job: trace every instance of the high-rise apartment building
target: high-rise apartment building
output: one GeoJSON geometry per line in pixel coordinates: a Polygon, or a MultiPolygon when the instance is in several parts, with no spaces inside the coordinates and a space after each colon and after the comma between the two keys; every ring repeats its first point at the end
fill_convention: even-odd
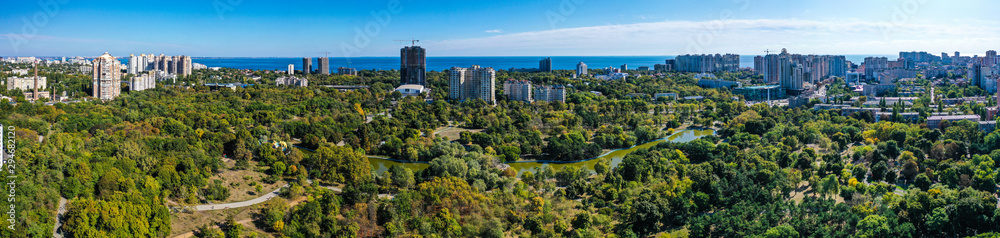
{"type": "Polygon", "coordinates": [[[303,60],[302,73],[307,75],[312,73],[312,59],[307,57],[305,58],[303,58],[303,60]]]}
{"type": "Polygon", "coordinates": [[[781,65],[782,69],[782,74],[780,77],[780,86],[784,87],[786,90],[793,91],[800,91],[804,89],[804,81],[809,78],[809,74],[806,69],[803,65],[790,63],[781,65]]]}
{"type": "Polygon", "coordinates": [[[865,74],[866,78],[870,80],[878,78],[878,74],[888,69],[889,69],[888,60],[886,57],[866,57],[864,62],[865,66],[865,74]]]}
{"type": "MultiPolygon", "coordinates": [[[[739,55],[735,54],[728,54],[722,55],[718,54],[712,55],[709,54],[705,55],[685,55],[677,56],[673,62],[675,65],[674,69],[681,72],[697,72],[701,73],[710,72],[734,72],[739,70],[739,55]]],[[[671,64],[669,60],[667,64],[671,64]]]]}
{"type": "Polygon", "coordinates": [[[503,86],[504,90],[504,95],[508,96],[509,100],[529,102],[533,101],[532,92],[532,85],[530,81],[524,80],[515,80],[512,79],[505,81],[503,86]]]}
{"type": "Polygon", "coordinates": [[[141,71],[140,69],[141,65],[140,61],[141,61],[140,57],[133,54],[131,54],[129,58],[128,65],[127,73],[135,75],[141,71]]]}
{"type": "Polygon", "coordinates": [[[150,70],[151,70],[151,64],[152,60],[151,55],[142,54],[138,57],[137,68],[137,72],[146,72],[150,70]]]}
{"type": "Polygon", "coordinates": [[[160,55],[156,57],[156,70],[167,72],[168,71],[167,64],[167,56],[160,54],[160,55]]]}
{"type": "Polygon", "coordinates": [[[400,68],[401,84],[414,84],[426,86],[426,77],[425,73],[426,69],[426,50],[418,46],[411,46],[409,47],[405,47],[401,49],[401,64],[400,68]]]}
{"type": "Polygon", "coordinates": [[[107,52],[95,59],[92,66],[93,80],[93,96],[102,100],[112,100],[121,94],[121,63],[107,52]]]}
{"type": "Polygon", "coordinates": [[[294,75],[294,64],[289,64],[287,67],[287,74],[290,75],[294,75]]]}
{"type": "Polygon", "coordinates": [[[790,77],[792,64],[796,64],[803,68],[802,73],[808,73],[808,77],[804,77],[802,81],[815,83],[830,77],[846,77],[848,66],[845,56],[833,55],[809,55],[791,54],[785,49],[779,54],[770,54],[763,56],[758,56],[754,58],[754,69],[756,73],[763,75],[767,82],[773,84],[781,84],[781,82],[790,82],[785,77],[790,77]]]}
{"type": "Polygon", "coordinates": [[[327,57],[320,57],[319,59],[318,57],[320,75],[321,74],[325,75],[329,75],[330,73],[329,62],[329,58],[327,57]]]}
{"type": "Polygon", "coordinates": [[[992,68],[1000,64],[1000,58],[997,57],[997,52],[994,50],[990,50],[986,52],[986,57],[983,59],[984,63],[983,61],[984,66],[989,67],[987,68],[992,68]]]}
{"type": "Polygon", "coordinates": [[[576,71],[578,77],[582,77],[583,76],[588,75],[588,66],[583,62],[581,62],[577,64],[576,71]]]}
{"type": "Polygon", "coordinates": [[[552,70],[552,59],[550,58],[545,58],[539,61],[539,70],[543,72],[551,72],[552,70]]]}
{"type": "Polygon", "coordinates": [[[145,57],[145,70],[143,71],[151,71],[155,70],[156,66],[156,56],[153,54],[146,54],[145,57]]]}
{"type": "Polygon", "coordinates": [[[899,58],[905,59],[912,62],[923,63],[940,61],[941,58],[932,54],[925,52],[899,52],[899,58]]]}
{"type": "Polygon", "coordinates": [[[127,70],[131,74],[138,75],[143,72],[152,71],[161,71],[165,73],[182,75],[186,76],[192,74],[193,64],[190,56],[166,56],[162,54],[158,56],[151,54],[143,54],[139,56],[130,55],[129,64],[127,70]]]}
{"type": "Polygon", "coordinates": [[[952,64],[952,59],[947,53],[943,52],[941,54],[941,61],[943,65],[948,65],[952,64]]]}
{"type": "Polygon", "coordinates": [[[969,70],[969,77],[972,85],[978,86],[982,89],[987,90],[985,89],[993,88],[987,86],[988,76],[992,73],[989,67],[985,65],[981,64],[974,64],[969,70]]]}
{"type": "Polygon", "coordinates": [[[449,98],[458,100],[481,99],[491,104],[495,104],[495,88],[496,84],[495,75],[495,70],[489,67],[483,68],[477,65],[473,65],[472,67],[468,68],[452,67],[449,73],[449,98]]]}
{"type": "Polygon", "coordinates": [[[187,76],[192,74],[192,66],[193,68],[191,57],[189,56],[184,55],[176,57],[178,58],[176,62],[177,68],[175,73],[179,75],[187,76]]]}
{"type": "Polygon", "coordinates": [[[133,76],[129,84],[130,92],[143,91],[148,89],[152,89],[156,87],[155,81],[156,75],[144,74],[137,76],[133,76]]]}
{"type": "Polygon", "coordinates": [[[176,65],[177,59],[177,57],[173,56],[167,56],[165,57],[167,66],[166,68],[166,72],[172,74],[176,73],[177,69],[177,63],[176,65]]]}

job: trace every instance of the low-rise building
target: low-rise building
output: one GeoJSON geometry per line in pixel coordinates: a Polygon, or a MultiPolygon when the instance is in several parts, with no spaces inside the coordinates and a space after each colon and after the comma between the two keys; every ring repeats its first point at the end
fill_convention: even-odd
{"type": "Polygon", "coordinates": [[[979,124],[979,128],[985,132],[986,134],[991,133],[996,130],[997,121],[993,120],[995,121],[980,121],[979,124]]]}
{"type": "Polygon", "coordinates": [[[422,85],[416,84],[404,84],[406,85],[402,85],[395,89],[395,91],[400,92],[404,97],[413,96],[418,96],[422,93],[431,91],[422,85]]]}
{"type": "Polygon", "coordinates": [[[845,107],[840,110],[842,110],[842,114],[843,116],[847,116],[851,115],[855,113],[868,112],[874,117],[877,113],[881,112],[881,108],[873,108],[853,107],[845,107]]]}
{"type": "Polygon", "coordinates": [[[810,99],[809,97],[805,96],[795,96],[797,97],[793,97],[789,98],[789,107],[792,108],[796,108],[800,107],[805,106],[809,103],[810,99]]]}
{"type": "Polygon", "coordinates": [[[308,87],[308,79],[304,78],[292,77],[285,76],[283,77],[279,77],[276,81],[276,85],[281,86],[281,85],[285,85],[299,87],[308,87]]]}
{"type": "Polygon", "coordinates": [[[974,122],[980,122],[980,115],[948,115],[946,116],[931,116],[927,118],[927,124],[928,128],[933,129],[940,129],[940,125],[942,121],[956,122],[960,121],[967,120],[974,122]]]}
{"type": "MultiPolygon", "coordinates": [[[[18,77],[12,77],[7,79],[7,90],[21,89],[21,90],[26,92],[29,91],[33,91],[35,86],[35,77],[26,77],[22,78],[18,77]]],[[[47,88],[47,77],[38,77],[38,89],[43,90],[47,88]]]]}
{"type": "Polygon", "coordinates": [[[897,87],[893,84],[880,84],[876,85],[864,85],[863,87],[863,91],[862,93],[867,96],[871,97],[879,95],[882,95],[895,89],[897,87]]]}
{"type": "Polygon", "coordinates": [[[1000,109],[997,108],[999,107],[990,107],[986,108],[986,118],[983,119],[985,120],[995,120],[1000,113],[1000,109]]]}
{"type": "Polygon", "coordinates": [[[622,73],[619,72],[615,73],[610,73],[606,75],[599,75],[595,76],[595,78],[605,80],[621,80],[626,78],[630,75],[627,73],[622,73]]]}
{"type": "Polygon", "coordinates": [[[343,67],[339,67],[338,70],[338,74],[342,75],[346,75],[357,76],[358,74],[358,73],[357,69],[353,68],[343,67]]]}
{"type": "Polygon", "coordinates": [[[654,66],[654,70],[657,71],[663,72],[667,71],[671,71],[673,70],[671,66],[673,65],[661,64],[655,64],[654,66]]]}
{"type": "Polygon", "coordinates": [[[228,88],[231,90],[235,90],[238,88],[245,88],[253,86],[254,84],[232,83],[206,83],[202,85],[205,86],[213,90],[217,90],[223,88],[228,88]]]}
{"type": "MultiPolygon", "coordinates": [[[[908,122],[912,123],[918,121],[920,117],[919,113],[915,112],[904,112],[899,114],[901,121],[897,122],[908,122]]],[[[893,120],[892,115],[893,117],[893,112],[879,112],[875,114],[875,118],[876,122],[884,120],[893,120]]]]}
{"type": "Polygon", "coordinates": [[[846,107],[850,107],[848,105],[832,104],[817,104],[813,106],[813,110],[840,110],[846,107]]]}
{"type": "MultiPolygon", "coordinates": [[[[864,102],[862,105],[864,107],[881,107],[881,100],[878,98],[869,98],[869,101],[864,102]]],[[[901,103],[905,106],[911,106],[914,104],[911,102],[906,101],[898,102],[890,101],[886,100],[886,107],[890,107],[893,105],[901,103]]]]}
{"type": "Polygon", "coordinates": [[[737,88],[733,90],[733,94],[738,95],[742,95],[745,100],[752,101],[757,101],[774,100],[785,99],[787,96],[785,88],[777,85],[769,85],[767,86],[756,86],[737,88]]]}
{"type": "Polygon", "coordinates": [[[962,104],[967,102],[972,103],[984,103],[988,100],[987,99],[986,97],[964,97],[962,98],[943,98],[942,97],[941,102],[946,105],[957,105],[962,104]]]}
{"type": "Polygon", "coordinates": [[[659,99],[657,98],[665,97],[670,98],[674,100],[676,100],[678,96],[677,93],[656,93],[655,95],[654,93],[654,98],[659,99]]]}
{"type": "MultiPolygon", "coordinates": [[[[51,98],[51,93],[47,91],[38,91],[38,99],[49,98],[51,98]]],[[[23,94],[26,100],[33,100],[34,96],[34,92],[32,91],[27,91],[29,92],[24,92],[23,94]]]]}
{"type": "Polygon", "coordinates": [[[743,86],[741,82],[721,80],[711,79],[701,79],[697,81],[697,85],[703,88],[738,88],[743,86]]]}
{"type": "Polygon", "coordinates": [[[632,93],[625,95],[628,98],[639,98],[648,97],[648,95],[647,94],[639,93],[632,93]]]}

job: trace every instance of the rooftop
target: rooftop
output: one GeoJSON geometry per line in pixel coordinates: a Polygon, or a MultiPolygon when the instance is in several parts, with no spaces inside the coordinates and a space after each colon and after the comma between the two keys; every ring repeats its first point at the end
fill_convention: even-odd
{"type": "Polygon", "coordinates": [[[743,89],[773,89],[781,87],[778,85],[766,85],[764,86],[751,86],[740,88],[743,89]]]}
{"type": "Polygon", "coordinates": [[[928,117],[928,120],[954,120],[973,119],[977,119],[977,120],[981,117],[978,115],[947,115],[943,116],[932,116],[928,117]]]}
{"type": "Polygon", "coordinates": [[[424,88],[424,86],[417,84],[405,84],[407,85],[402,85],[397,88],[397,90],[400,89],[406,89],[419,90],[423,90],[424,88]]]}

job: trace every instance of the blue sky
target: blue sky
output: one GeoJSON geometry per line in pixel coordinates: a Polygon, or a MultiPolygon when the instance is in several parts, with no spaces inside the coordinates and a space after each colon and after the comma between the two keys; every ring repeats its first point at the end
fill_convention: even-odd
{"type": "Polygon", "coordinates": [[[317,57],[319,52],[331,52],[330,57],[398,56],[399,47],[411,44],[392,40],[417,38],[430,56],[518,56],[671,55],[694,53],[720,53],[761,54],[766,50],[788,48],[790,52],[825,54],[889,54],[917,50],[935,53],[961,51],[969,56],[1000,47],[1000,18],[995,14],[1000,2],[984,0],[951,1],[937,0],[849,0],[827,1],[731,0],[702,1],[672,0],[610,1],[598,0],[419,1],[413,0],[327,1],[178,0],[174,1],[114,1],[31,0],[6,2],[0,13],[0,56],[97,56],[106,51],[118,56],[145,53],[207,57],[317,57]]]}

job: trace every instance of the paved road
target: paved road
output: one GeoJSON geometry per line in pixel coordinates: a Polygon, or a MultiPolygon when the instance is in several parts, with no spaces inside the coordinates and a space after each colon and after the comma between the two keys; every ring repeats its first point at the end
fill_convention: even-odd
{"type": "Polygon", "coordinates": [[[56,238],[62,238],[63,236],[61,227],[63,218],[64,215],[67,210],[66,206],[68,201],[64,198],[60,197],[58,210],[57,211],[56,222],[53,231],[53,237],[56,238]]]}
{"type": "Polygon", "coordinates": [[[250,206],[264,202],[270,199],[278,196],[281,189],[290,186],[287,184],[281,187],[280,187],[272,192],[266,194],[260,197],[246,201],[230,203],[222,204],[218,204],[198,205],[194,206],[195,210],[199,211],[220,210],[232,208],[237,208],[250,206]]]}
{"type": "MultiPolygon", "coordinates": [[[[275,190],[260,197],[246,201],[222,204],[216,204],[198,205],[194,206],[195,210],[199,211],[220,210],[235,208],[245,207],[255,205],[269,200],[273,198],[278,196],[281,189],[290,186],[287,184],[275,190]]],[[[343,192],[341,188],[326,186],[322,187],[328,189],[335,191],[333,192],[341,193],[343,192]]],[[[394,194],[379,194],[378,198],[391,199],[394,197],[394,194]]],[[[311,180],[306,182],[312,183],[311,180]]]]}

